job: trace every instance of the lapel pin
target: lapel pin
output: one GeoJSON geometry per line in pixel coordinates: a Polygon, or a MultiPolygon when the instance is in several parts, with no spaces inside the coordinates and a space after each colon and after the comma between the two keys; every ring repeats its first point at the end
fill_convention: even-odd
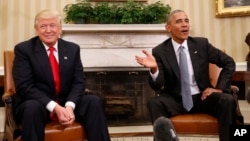
{"type": "Polygon", "coordinates": [[[67,60],[69,58],[66,56],[64,56],[64,59],[67,60]]]}
{"type": "Polygon", "coordinates": [[[198,51],[194,51],[194,54],[198,53],[198,51]]]}

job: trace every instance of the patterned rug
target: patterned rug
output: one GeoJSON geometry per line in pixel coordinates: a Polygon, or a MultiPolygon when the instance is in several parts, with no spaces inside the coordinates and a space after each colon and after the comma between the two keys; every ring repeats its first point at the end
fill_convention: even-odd
{"type": "MultiPolygon", "coordinates": [[[[217,137],[213,136],[210,137],[210,136],[203,137],[199,136],[195,136],[193,137],[179,137],[180,141],[219,141],[219,139],[217,137]]],[[[117,138],[111,138],[111,141],[153,141],[153,138],[151,137],[128,137],[124,138],[121,137],[117,138]]]]}

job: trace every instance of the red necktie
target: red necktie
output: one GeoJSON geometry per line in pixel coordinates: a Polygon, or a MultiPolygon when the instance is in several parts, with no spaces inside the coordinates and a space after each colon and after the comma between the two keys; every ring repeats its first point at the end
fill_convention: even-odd
{"type": "Polygon", "coordinates": [[[60,88],[60,80],[59,69],[59,65],[54,55],[54,52],[55,48],[53,47],[49,47],[49,52],[50,50],[49,57],[49,58],[51,66],[54,79],[55,86],[56,92],[56,94],[59,94],[60,88]]]}
{"type": "MultiPolygon", "coordinates": [[[[56,92],[56,95],[58,95],[60,90],[60,82],[59,69],[59,65],[54,55],[54,52],[55,48],[53,47],[49,47],[49,58],[52,70],[54,80],[56,92]]],[[[50,116],[53,121],[57,121],[58,120],[56,115],[55,113],[51,113],[50,116]]],[[[58,102],[57,99],[56,102],[58,102]]]]}

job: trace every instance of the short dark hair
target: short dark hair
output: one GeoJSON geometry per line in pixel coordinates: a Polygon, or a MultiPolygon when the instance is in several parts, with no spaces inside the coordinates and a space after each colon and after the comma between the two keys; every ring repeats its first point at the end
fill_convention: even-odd
{"type": "Polygon", "coordinates": [[[173,15],[173,14],[181,12],[182,12],[186,13],[182,10],[178,9],[176,10],[174,10],[167,16],[166,21],[167,25],[169,23],[171,18],[173,15]]]}

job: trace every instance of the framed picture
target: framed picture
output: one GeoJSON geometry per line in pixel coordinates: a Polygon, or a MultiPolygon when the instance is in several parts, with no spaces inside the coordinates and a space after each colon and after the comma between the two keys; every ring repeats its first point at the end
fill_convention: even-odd
{"type": "Polygon", "coordinates": [[[216,17],[226,17],[241,16],[245,16],[250,15],[250,0],[215,0],[216,10],[216,14],[215,12],[216,17]]]}
{"type": "MultiPolygon", "coordinates": [[[[126,2],[129,0],[88,0],[91,2],[126,2]]],[[[132,1],[139,2],[147,2],[147,0],[134,0],[132,1]]]]}

